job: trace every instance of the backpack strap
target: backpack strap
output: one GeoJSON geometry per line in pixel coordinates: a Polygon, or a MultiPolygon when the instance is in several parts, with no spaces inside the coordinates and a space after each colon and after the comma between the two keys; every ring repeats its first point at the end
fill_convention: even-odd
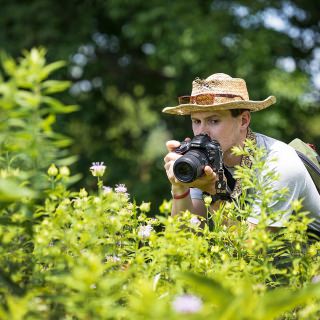
{"type": "Polygon", "coordinates": [[[299,139],[294,139],[293,141],[288,144],[293,147],[298,155],[300,159],[301,159],[309,173],[317,189],[319,194],[320,194],[320,157],[315,150],[316,149],[311,147],[311,146],[299,139]]]}

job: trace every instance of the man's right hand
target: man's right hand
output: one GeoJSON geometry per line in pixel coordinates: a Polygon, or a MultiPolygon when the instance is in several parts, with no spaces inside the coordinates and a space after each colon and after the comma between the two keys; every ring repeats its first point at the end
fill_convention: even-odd
{"type": "Polygon", "coordinates": [[[166,171],[168,179],[172,185],[172,190],[174,193],[181,194],[187,191],[189,187],[198,188],[204,192],[207,192],[211,194],[215,194],[215,182],[217,178],[216,174],[210,166],[206,166],[204,169],[205,174],[196,180],[190,183],[184,183],[178,180],[175,176],[173,172],[173,166],[175,161],[183,155],[174,152],[175,149],[180,146],[180,142],[175,140],[171,140],[165,143],[169,153],[165,156],[164,160],[165,164],[164,167],[166,171]]]}

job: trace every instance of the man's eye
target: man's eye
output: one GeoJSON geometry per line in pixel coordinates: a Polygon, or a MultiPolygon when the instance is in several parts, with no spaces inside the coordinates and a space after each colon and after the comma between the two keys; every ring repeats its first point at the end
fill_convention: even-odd
{"type": "Polygon", "coordinates": [[[209,122],[211,124],[217,124],[219,121],[220,120],[214,119],[210,119],[209,122]]]}
{"type": "Polygon", "coordinates": [[[200,121],[195,119],[193,119],[192,122],[194,124],[200,124],[200,121]]]}

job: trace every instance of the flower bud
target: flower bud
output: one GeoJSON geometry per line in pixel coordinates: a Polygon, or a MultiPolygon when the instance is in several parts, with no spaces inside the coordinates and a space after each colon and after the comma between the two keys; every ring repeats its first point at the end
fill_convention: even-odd
{"type": "Polygon", "coordinates": [[[58,170],[56,166],[54,165],[56,164],[51,164],[51,165],[48,170],[47,172],[49,176],[53,176],[51,177],[57,176],[58,172],[58,170]]]}
{"type": "Polygon", "coordinates": [[[66,177],[70,176],[70,169],[66,166],[62,166],[61,168],[60,166],[59,172],[62,177],[66,177]]]}
{"type": "Polygon", "coordinates": [[[88,196],[88,194],[86,190],[84,189],[86,188],[81,188],[79,194],[80,197],[83,198],[88,196]]]}
{"type": "Polygon", "coordinates": [[[140,206],[140,210],[143,212],[149,212],[150,210],[150,202],[147,203],[143,202],[140,206]]]}
{"type": "Polygon", "coordinates": [[[204,198],[204,202],[206,206],[209,206],[211,204],[212,200],[211,196],[205,196],[204,198]]]}

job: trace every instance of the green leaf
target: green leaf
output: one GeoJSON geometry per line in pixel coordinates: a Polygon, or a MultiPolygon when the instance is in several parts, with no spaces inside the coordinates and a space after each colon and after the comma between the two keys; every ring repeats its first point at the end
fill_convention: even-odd
{"type": "Polygon", "coordinates": [[[233,301],[234,297],[233,293],[229,290],[227,288],[223,287],[221,283],[213,279],[197,274],[189,272],[184,272],[178,277],[183,279],[187,281],[187,283],[191,284],[196,290],[211,301],[216,305],[222,307],[226,307],[233,301]]]}
{"type": "Polygon", "coordinates": [[[0,201],[2,202],[6,202],[21,201],[21,198],[34,198],[36,193],[32,190],[28,188],[22,187],[16,182],[12,180],[6,179],[0,179],[0,201]]]}
{"type": "Polygon", "coordinates": [[[65,66],[66,64],[66,62],[64,61],[58,61],[54,62],[45,66],[41,71],[40,74],[42,80],[46,79],[50,74],[56,70],[57,70],[65,66]]]}
{"type": "Polygon", "coordinates": [[[43,90],[43,94],[48,94],[60,92],[64,91],[70,87],[71,83],[70,81],[62,81],[52,80],[48,80],[44,82],[43,82],[41,86],[41,87],[43,90]]]}
{"type": "Polygon", "coordinates": [[[78,106],[74,105],[65,105],[63,104],[58,100],[51,97],[45,96],[41,98],[42,102],[46,104],[50,107],[51,111],[51,112],[58,113],[70,113],[78,110],[79,108],[78,106]]]}
{"type": "Polygon", "coordinates": [[[270,291],[260,298],[260,302],[257,307],[258,312],[257,319],[262,320],[274,319],[274,318],[278,317],[285,312],[289,311],[298,306],[307,303],[310,299],[320,298],[320,283],[315,284],[310,284],[309,286],[299,290],[291,291],[286,288],[277,289],[270,291]]]}

